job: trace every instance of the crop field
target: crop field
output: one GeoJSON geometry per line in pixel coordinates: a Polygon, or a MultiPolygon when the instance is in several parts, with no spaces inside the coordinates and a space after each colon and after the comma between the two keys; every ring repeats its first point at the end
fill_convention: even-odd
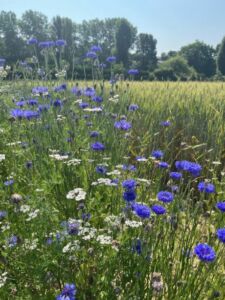
{"type": "Polygon", "coordinates": [[[49,81],[16,80],[0,82],[0,299],[28,300],[32,299],[85,300],[140,300],[145,299],[178,300],[225,299],[225,95],[225,84],[221,82],[214,83],[202,82],[139,82],[131,80],[112,83],[101,81],[49,81]]]}

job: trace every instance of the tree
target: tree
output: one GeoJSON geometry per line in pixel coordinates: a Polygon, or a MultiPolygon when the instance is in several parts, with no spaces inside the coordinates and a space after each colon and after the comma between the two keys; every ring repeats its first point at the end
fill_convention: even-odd
{"type": "Polygon", "coordinates": [[[178,55],[172,57],[165,61],[160,64],[159,67],[154,73],[157,79],[162,80],[178,80],[176,79],[183,80],[187,80],[191,77],[194,77],[195,73],[194,69],[188,65],[187,61],[182,57],[178,55]]]}
{"type": "Polygon", "coordinates": [[[214,56],[215,56],[215,50],[210,46],[202,42],[198,41],[195,42],[189,45],[182,47],[180,52],[182,56],[184,56],[187,60],[189,65],[193,67],[199,74],[203,74],[203,76],[209,77],[214,75],[216,70],[216,64],[214,56]]]}
{"type": "Polygon", "coordinates": [[[156,68],[157,62],[157,53],[156,48],[157,40],[153,38],[154,37],[150,34],[140,33],[137,38],[136,47],[137,47],[136,54],[136,58],[138,67],[140,70],[147,71],[147,70],[152,71],[156,68]]]}
{"type": "Polygon", "coordinates": [[[129,56],[129,50],[133,44],[135,40],[136,32],[136,28],[131,25],[126,19],[123,18],[119,20],[117,29],[116,34],[116,53],[118,62],[122,62],[126,68],[127,66],[128,68],[129,56]]]}
{"type": "Polygon", "coordinates": [[[225,75],[225,37],[224,37],[220,45],[217,58],[217,66],[218,70],[223,74],[221,75],[225,75]]]}
{"type": "Polygon", "coordinates": [[[36,38],[39,41],[44,41],[48,39],[49,38],[48,25],[48,19],[45,15],[41,13],[36,11],[28,10],[23,14],[21,19],[19,23],[21,33],[24,39],[28,39],[32,37],[36,38]]]}
{"type": "Polygon", "coordinates": [[[24,57],[24,44],[22,40],[19,36],[18,27],[18,22],[15,13],[14,13],[10,11],[9,12],[1,11],[0,16],[0,31],[2,50],[1,57],[2,55],[6,59],[8,64],[11,64],[24,57]]]}

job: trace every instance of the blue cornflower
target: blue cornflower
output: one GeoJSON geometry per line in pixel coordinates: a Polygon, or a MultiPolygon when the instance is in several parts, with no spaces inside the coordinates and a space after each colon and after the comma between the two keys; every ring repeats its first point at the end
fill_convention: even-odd
{"type": "Polygon", "coordinates": [[[86,58],[95,59],[97,58],[97,54],[93,51],[90,51],[86,53],[86,58]]]}
{"type": "Polygon", "coordinates": [[[23,100],[21,100],[15,103],[16,105],[17,106],[22,107],[26,105],[27,103],[27,101],[23,100]]]}
{"type": "Polygon", "coordinates": [[[132,243],[132,251],[138,253],[136,254],[140,255],[142,251],[142,244],[140,239],[137,239],[136,241],[132,243]]]}
{"type": "Polygon", "coordinates": [[[59,47],[66,46],[67,44],[68,43],[64,40],[60,39],[61,40],[56,40],[55,45],[59,47]]]}
{"type": "Polygon", "coordinates": [[[79,88],[76,86],[72,88],[71,91],[71,92],[77,96],[81,96],[82,94],[82,89],[79,88]]]}
{"type": "Polygon", "coordinates": [[[66,283],[63,290],[62,291],[56,298],[56,300],[76,300],[75,296],[76,294],[76,289],[75,284],[70,284],[66,283]]]}
{"type": "Polygon", "coordinates": [[[161,126],[168,127],[172,124],[171,123],[170,121],[162,121],[160,124],[161,126]]]}
{"type": "Polygon", "coordinates": [[[48,111],[50,109],[50,105],[48,104],[43,104],[38,106],[38,110],[39,112],[48,111]]]}
{"type": "Polygon", "coordinates": [[[173,194],[167,191],[160,191],[157,195],[158,200],[159,200],[165,203],[169,203],[173,201],[174,197],[173,194]]]}
{"type": "Polygon", "coordinates": [[[178,180],[182,178],[182,173],[176,172],[170,172],[170,177],[173,179],[178,180]]]}
{"type": "Polygon", "coordinates": [[[26,168],[28,169],[32,168],[33,163],[31,162],[33,161],[27,161],[25,164],[26,168]]]}
{"type": "Polygon", "coordinates": [[[225,202],[218,202],[216,205],[216,206],[221,212],[225,212],[225,202]]]}
{"type": "Polygon", "coordinates": [[[211,193],[215,193],[215,186],[213,184],[204,182],[200,182],[198,185],[198,190],[201,192],[211,193]]]}
{"type": "Polygon", "coordinates": [[[216,257],[216,255],[214,249],[212,247],[205,243],[201,243],[196,246],[195,246],[194,250],[194,254],[196,254],[200,260],[205,262],[209,262],[213,261],[216,257]]]}
{"type": "Polygon", "coordinates": [[[14,235],[12,235],[8,240],[8,244],[10,248],[15,247],[17,245],[18,241],[18,237],[14,235]]]}
{"type": "Polygon", "coordinates": [[[90,133],[90,137],[98,137],[100,135],[98,131],[91,131],[90,133]]]}
{"type": "Polygon", "coordinates": [[[66,83],[64,83],[54,88],[55,93],[56,92],[65,91],[67,87],[66,83]]]}
{"type": "Polygon", "coordinates": [[[106,166],[102,165],[98,165],[100,166],[97,166],[95,170],[97,170],[95,171],[100,174],[104,174],[108,171],[107,170],[106,166]]]}
{"type": "Polygon", "coordinates": [[[166,162],[160,161],[162,162],[158,162],[157,165],[160,169],[161,168],[165,169],[169,167],[169,164],[166,162]]]}
{"type": "Polygon", "coordinates": [[[129,110],[130,111],[134,111],[138,110],[139,106],[136,104],[133,104],[129,105],[128,111],[129,110]]]}
{"type": "Polygon", "coordinates": [[[40,48],[49,48],[55,46],[55,42],[53,41],[45,41],[43,42],[39,42],[39,44],[38,44],[40,48]]]}
{"type": "Polygon", "coordinates": [[[118,129],[124,130],[125,131],[129,130],[132,126],[130,122],[128,122],[125,120],[119,120],[121,121],[117,121],[114,123],[114,127],[118,129]]]}
{"type": "Polygon", "coordinates": [[[31,119],[39,117],[39,113],[36,111],[24,110],[23,113],[23,117],[29,120],[31,120],[31,119]]]}
{"type": "Polygon", "coordinates": [[[155,158],[156,159],[161,159],[164,155],[164,153],[160,150],[154,150],[151,154],[151,156],[155,158]]]}
{"type": "Polygon", "coordinates": [[[133,190],[135,189],[137,184],[135,180],[133,179],[126,179],[128,180],[124,180],[122,183],[123,188],[127,190],[133,190]]]}
{"type": "Polygon", "coordinates": [[[104,99],[100,96],[93,96],[92,99],[94,102],[101,103],[103,100],[104,99]]]}
{"type": "Polygon", "coordinates": [[[221,228],[217,230],[217,236],[219,240],[223,243],[225,243],[225,228],[221,228]]]}
{"type": "Polygon", "coordinates": [[[59,99],[57,99],[53,101],[53,106],[56,107],[61,107],[62,105],[62,101],[59,99]]]}
{"type": "Polygon", "coordinates": [[[11,186],[14,182],[14,180],[12,179],[9,180],[4,182],[4,185],[7,186],[11,186]]]}
{"type": "Polygon", "coordinates": [[[0,220],[4,219],[7,215],[7,212],[5,211],[0,211],[0,220]]]}
{"type": "Polygon", "coordinates": [[[153,212],[157,214],[157,215],[161,215],[166,213],[166,208],[162,207],[164,206],[158,205],[153,205],[151,208],[153,212]]]}
{"type": "Polygon", "coordinates": [[[38,100],[34,99],[31,99],[27,101],[27,104],[32,106],[37,105],[38,105],[38,100]]]}
{"type": "Polygon", "coordinates": [[[195,177],[197,177],[199,176],[202,169],[201,165],[197,163],[192,162],[184,160],[182,161],[176,161],[175,165],[178,170],[182,171],[186,171],[190,173],[195,177]]]}
{"type": "Polygon", "coordinates": [[[122,169],[125,171],[135,171],[138,169],[133,165],[123,165],[122,169]]]}
{"type": "Polygon", "coordinates": [[[89,103],[85,102],[81,102],[80,104],[79,102],[79,107],[83,109],[87,108],[89,105],[89,103]]]}
{"type": "Polygon", "coordinates": [[[101,52],[102,50],[101,46],[97,45],[93,45],[93,47],[92,45],[90,50],[94,52],[101,52]]]}
{"type": "Polygon", "coordinates": [[[100,142],[96,142],[92,144],[91,145],[91,149],[95,151],[101,151],[105,150],[105,146],[101,143],[100,142]]]}
{"type": "Polygon", "coordinates": [[[149,218],[150,216],[150,208],[146,205],[141,204],[137,203],[134,203],[132,206],[132,208],[136,214],[138,216],[142,218],[149,218]]]}
{"type": "Polygon", "coordinates": [[[0,58],[0,67],[3,67],[5,63],[6,60],[4,58],[0,58]]]}
{"type": "Polygon", "coordinates": [[[128,190],[124,192],[123,195],[123,199],[126,201],[130,202],[135,200],[136,198],[136,192],[133,190],[128,190]]]}
{"type": "Polygon", "coordinates": [[[39,95],[46,93],[48,93],[48,88],[43,86],[36,86],[38,87],[35,87],[32,89],[32,93],[35,94],[41,94],[39,95]]]}
{"type": "Polygon", "coordinates": [[[85,96],[90,97],[94,97],[96,92],[95,93],[95,89],[92,87],[88,87],[86,88],[85,88],[83,93],[84,93],[85,96]]]}
{"type": "Polygon", "coordinates": [[[136,69],[130,69],[128,72],[129,75],[135,75],[139,74],[139,71],[136,69]]]}
{"type": "Polygon", "coordinates": [[[71,222],[67,223],[67,228],[68,234],[73,235],[79,234],[78,233],[79,230],[80,224],[75,222],[71,223],[69,223],[71,222]]]}
{"type": "Polygon", "coordinates": [[[31,38],[27,40],[27,43],[28,45],[37,44],[37,42],[38,42],[36,38],[31,38]]]}
{"type": "Polygon", "coordinates": [[[106,61],[110,63],[112,63],[116,62],[116,57],[114,56],[109,56],[111,57],[107,57],[106,61]]]}

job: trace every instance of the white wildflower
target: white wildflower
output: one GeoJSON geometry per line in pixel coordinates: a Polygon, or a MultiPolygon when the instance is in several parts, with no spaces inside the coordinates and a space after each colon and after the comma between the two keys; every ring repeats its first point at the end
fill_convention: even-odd
{"type": "Polygon", "coordinates": [[[41,210],[37,209],[33,211],[28,214],[28,219],[27,217],[26,221],[29,221],[37,217],[39,213],[39,211],[41,210]]]}
{"type": "Polygon", "coordinates": [[[24,245],[23,245],[25,250],[35,250],[37,248],[38,240],[37,238],[32,240],[26,239],[24,241],[24,245]]]}
{"type": "Polygon", "coordinates": [[[126,220],[125,223],[126,226],[133,228],[137,228],[141,226],[142,226],[142,222],[140,221],[136,221],[126,220]]]}
{"type": "Polygon", "coordinates": [[[81,160],[79,159],[72,159],[63,163],[69,166],[76,166],[80,164],[81,162],[81,160]]]}
{"type": "Polygon", "coordinates": [[[4,286],[6,282],[7,278],[7,272],[5,272],[1,274],[0,277],[0,288],[4,286]]]}
{"type": "Polygon", "coordinates": [[[151,181],[143,178],[137,178],[136,180],[141,183],[143,183],[149,186],[150,184],[151,186],[151,181]]]}
{"type": "Polygon", "coordinates": [[[69,156],[67,155],[54,154],[50,154],[49,157],[54,158],[56,160],[60,161],[68,159],[69,156]]]}
{"type": "Polygon", "coordinates": [[[0,162],[4,160],[5,160],[5,154],[0,154],[0,162]]]}
{"type": "Polygon", "coordinates": [[[112,244],[112,237],[110,236],[103,235],[99,235],[96,240],[101,244],[104,245],[108,245],[112,244]]]}
{"type": "Polygon", "coordinates": [[[100,107],[96,107],[92,108],[87,108],[83,109],[83,111],[90,112],[102,112],[102,108],[100,107]]]}
{"type": "Polygon", "coordinates": [[[85,200],[86,196],[86,192],[81,188],[76,188],[73,190],[69,191],[66,197],[68,199],[75,199],[76,201],[80,201],[85,200]]]}
{"type": "Polygon", "coordinates": [[[110,172],[105,173],[109,176],[112,175],[116,175],[117,176],[121,175],[121,172],[118,170],[114,170],[110,172]]]}
{"type": "Polygon", "coordinates": [[[29,212],[30,210],[30,206],[28,205],[21,205],[20,210],[20,212],[25,213],[29,212]]]}
{"type": "Polygon", "coordinates": [[[80,243],[77,239],[77,241],[70,242],[65,246],[64,247],[62,250],[63,253],[66,253],[74,251],[78,251],[80,248],[80,243]]]}

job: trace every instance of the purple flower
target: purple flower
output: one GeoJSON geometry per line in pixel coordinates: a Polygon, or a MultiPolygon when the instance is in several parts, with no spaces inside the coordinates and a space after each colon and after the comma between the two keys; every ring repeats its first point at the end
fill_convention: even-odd
{"type": "Polygon", "coordinates": [[[6,60],[4,58],[0,58],[0,67],[4,67],[5,62],[6,60]]]}
{"type": "Polygon", "coordinates": [[[55,45],[59,47],[66,46],[67,44],[68,43],[64,40],[60,39],[61,40],[56,40],[55,45]]]}
{"type": "Polygon", "coordinates": [[[161,159],[164,155],[164,153],[160,150],[154,150],[151,154],[151,156],[155,158],[156,159],[161,159]]]}
{"type": "Polygon", "coordinates": [[[173,201],[174,197],[173,194],[167,191],[160,191],[157,195],[158,200],[159,200],[165,203],[169,203],[173,201]]]}
{"type": "Polygon", "coordinates": [[[38,42],[36,38],[31,38],[27,40],[27,44],[30,45],[37,44],[37,42],[38,42]]]}
{"type": "Polygon", "coordinates": [[[64,83],[54,88],[55,93],[56,92],[65,91],[67,87],[66,83],[64,83]]]}
{"type": "Polygon", "coordinates": [[[119,120],[121,121],[117,121],[114,123],[114,127],[118,129],[126,131],[130,129],[132,127],[131,123],[126,121],[127,120],[119,120]]]}
{"type": "Polygon", "coordinates": [[[128,180],[124,180],[122,183],[123,188],[127,190],[133,190],[135,189],[137,184],[135,180],[133,179],[126,179],[128,180]]]}
{"type": "Polygon", "coordinates": [[[186,171],[190,173],[195,177],[198,177],[200,174],[202,169],[201,165],[200,165],[197,163],[192,162],[184,160],[182,161],[176,161],[175,165],[177,169],[177,170],[182,171],[186,171]]]}
{"type": "Polygon", "coordinates": [[[197,255],[200,260],[205,262],[209,262],[213,261],[216,257],[216,255],[214,249],[212,247],[205,243],[199,243],[194,249],[194,254],[197,255]]]}
{"type": "Polygon", "coordinates": [[[41,112],[46,111],[50,109],[50,105],[48,104],[42,104],[44,105],[39,105],[38,107],[38,111],[41,112]]]}
{"type": "Polygon", "coordinates": [[[225,212],[225,202],[218,202],[216,205],[216,206],[221,212],[225,212]]]}
{"type": "Polygon", "coordinates": [[[138,110],[139,106],[136,104],[131,104],[128,109],[130,111],[134,111],[138,110]]]}
{"type": "Polygon", "coordinates": [[[4,219],[7,215],[7,212],[5,211],[0,211],[0,220],[4,219]]]}
{"type": "Polygon", "coordinates": [[[101,103],[103,100],[104,99],[100,96],[93,96],[92,99],[94,102],[101,103]]]}
{"type": "Polygon", "coordinates": [[[11,179],[9,180],[4,182],[5,187],[6,186],[10,186],[13,185],[14,181],[15,180],[11,179]]]}
{"type": "Polygon", "coordinates": [[[78,233],[80,225],[79,223],[74,222],[72,223],[67,223],[67,228],[68,234],[73,235],[79,234],[78,233]]]}
{"type": "Polygon", "coordinates": [[[84,89],[84,95],[88,97],[94,97],[95,95],[95,89],[92,87],[88,87],[84,89]]]}
{"type": "Polygon", "coordinates": [[[132,206],[132,208],[136,214],[138,216],[142,218],[149,218],[150,216],[150,208],[146,205],[135,203],[132,206]]]}
{"type": "Polygon", "coordinates": [[[142,251],[141,241],[142,240],[138,239],[134,242],[136,243],[133,243],[132,250],[134,252],[135,252],[140,255],[142,251]]]}
{"type": "Polygon", "coordinates": [[[37,105],[38,105],[38,100],[34,99],[31,99],[27,101],[27,104],[32,106],[37,105]]]}
{"type": "Polygon", "coordinates": [[[219,240],[223,243],[225,243],[225,228],[221,228],[217,230],[217,236],[219,240]]]}
{"type": "Polygon", "coordinates": [[[76,86],[72,88],[71,91],[71,92],[77,96],[81,96],[82,94],[82,90],[76,86]]]}
{"type": "Polygon", "coordinates": [[[136,69],[130,69],[128,72],[129,75],[135,75],[139,74],[139,71],[136,69]]]}
{"type": "Polygon", "coordinates": [[[125,171],[135,171],[138,169],[133,165],[123,165],[122,169],[125,171]]]}
{"type": "Polygon", "coordinates": [[[114,56],[109,56],[111,57],[107,57],[106,61],[110,63],[112,63],[116,62],[116,57],[114,56]]]}
{"type": "Polygon", "coordinates": [[[100,142],[96,142],[92,144],[91,145],[91,149],[95,151],[101,151],[105,150],[105,146],[101,143],[100,142]]]}
{"type": "Polygon", "coordinates": [[[40,48],[49,48],[55,46],[55,42],[53,41],[43,41],[45,42],[41,42],[38,44],[40,48]]]}
{"type": "Polygon", "coordinates": [[[41,94],[48,93],[48,88],[43,86],[36,86],[38,87],[34,87],[32,90],[32,93],[35,94],[41,94]]]}
{"type": "Polygon", "coordinates": [[[61,107],[62,105],[62,101],[59,99],[57,99],[53,101],[53,106],[56,107],[61,107]]]}
{"type": "Polygon", "coordinates": [[[135,191],[131,189],[132,190],[128,190],[123,193],[123,199],[126,201],[130,202],[135,200],[136,198],[136,193],[135,191]]]}
{"type": "Polygon", "coordinates": [[[153,212],[157,214],[157,215],[161,215],[166,213],[166,208],[162,207],[164,206],[158,205],[153,205],[151,208],[153,212]]]}
{"type": "Polygon", "coordinates": [[[15,247],[17,245],[18,241],[18,237],[14,235],[12,235],[8,240],[8,244],[10,248],[15,247]]]}
{"type": "Polygon", "coordinates": [[[90,133],[90,137],[98,137],[100,135],[98,131],[91,131],[90,133]]]}
{"type": "Polygon", "coordinates": [[[170,172],[170,177],[173,179],[178,180],[182,178],[182,173],[176,172],[170,172]]]}
{"type": "Polygon", "coordinates": [[[87,108],[89,105],[89,103],[85,102],[81,102],[80,104],[79,102],[79,107],[83,109],[87,108]]]}
{"type": "Polygon", "coordinates": [[[27,101],[23,100],[21,100],[15,103],[16,105],[17,106],[22,107],[26,105],[27,103],[27,101]]]}
{"type": "Polygon", "coordinates": [[[95,170],[97,170],[95,171],[100,174],[104,174],[108,171],[107,170],[106,166],[102,165],[98,165],[100,166],[97,166],[95,170]]]}
{"type": "Polygon", "coordinates": [[[70,284],[66,283],[63,290],[62,291],[56,298],[56,300],[76,300],[75,296],[76,294],[76,289],[75,284],[70,284]]]}
{"type": "Polygon", "coordinates": [[[169,127],[171,124],[171,122],[169,121],[163,121],[159,124],[164,127],[169,127]]]}
{"type": "Polygon", "coordinates": [[[93,47],[92,45],[90,50],[93,52],[101,52],[102,50],[101,46],[97,45],[93,45],[93,47]]]}
{"type": "Polygon", "coordinates": [[[168,163],[166,162],[160,161],[162,162],[158,162],[157,165],[160,169],[161,168],[165,169],[169,167],[168,163]]]}
{"type": "Polygon", "coordinates": [[[200,182],[198,185],[198,190],[201,192],[211,193],[215,193],[215,186],[213,184],[204,182],[200,182]]]}
{"type": "Polygon", "coordinates": [[[95,59],[97,58],[97,54],[93,51],[90,51],[86,53],[86,58],[95,59]]]}

